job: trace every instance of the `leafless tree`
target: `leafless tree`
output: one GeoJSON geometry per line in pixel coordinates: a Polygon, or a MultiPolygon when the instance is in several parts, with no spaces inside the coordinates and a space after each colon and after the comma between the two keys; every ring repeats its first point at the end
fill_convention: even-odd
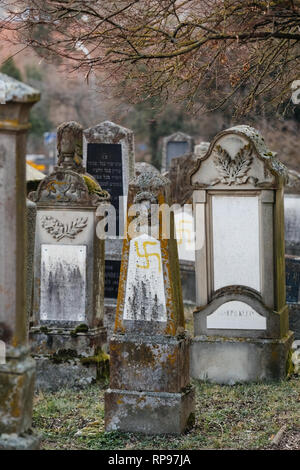
{"type": "Polygon", "coordinates": [[[85,70],[88,77],[92,71],[99,71],[104,80],[110,84],[123,82],[132,100],[158,95],[188,102],[192,106],[200,102],[212,107],[221,106],[230,100],[238,113],[246,112],[255,107],[260,99],[266,105],[278,107],[290,99],[292,82],[300,78],[300,0],[120,0],[116,1],[92,0],[5,0],[8,5],[7,27],[15,28],[19,41],[48,57],[61,56],[72,67],[85,70]]]}

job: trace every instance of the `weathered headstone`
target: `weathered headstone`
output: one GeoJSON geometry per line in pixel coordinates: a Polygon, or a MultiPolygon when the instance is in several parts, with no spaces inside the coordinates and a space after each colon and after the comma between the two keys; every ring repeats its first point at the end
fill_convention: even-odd
{"type": "Polygon", "coordinates": [[[300,174],[293,170],[289,170],[289,180],[285,187],[284,205],[285,213],[285,236],[286,270],[286,297],[289,308],[289,321],[290,327],[294,334],[296,340],[300,340],[300,174]]]}
{"type": "MultiPolygon", "coordinates": [[[[109,121],[105,121],[97,125],[88,129],[84,130],[83,147],[83,160],[88,172],[95,178],[103,189],[108,191],[111,196],[111,203],[114,207],[116,211],[116,236],[122,236],[124,226],[129,182],[134,176],[134,167],[135,163],[134,148],[134,137],[132,131],[109,121]]],[[[105,247],[105,325],[110,331],[110,326],[114,321],[117,298],[121,262],[122,238],[111,237],[107,236],[105,247]]]]}
{"type": "Polygon", "coordinates": [[[28,86],[3,74],[0,74],[0,87],[3,92],[2,101],[0,105],[0,217],[1,221],[0,238],[0,449],[36,449],[39,445],[39,439],[31,432],[31,423],[35,370],[34,360],[29,355],[27,322],[25,294],[26,286],[26,237],[25,168],[26,140],[29,123],[29,112],[32,105],[40,99],[39,92],[28,86]]]}
{"type": "Polygon", "coordinates": [[[161,171],[162,173],[169,170],[172,159],[184,155],[184,154],[193,152],[194,148],[194,141],[192,137],[182,132],[177,132],[169,136],[163,138],[162,155],[162,160],[161,171]]]}
{"type": "Polygon", "coordinates": [[[209,143],[203,142],[195,147],[194,152],[172,159],[167,177],[171,180],[171,196],[172,204],[178,204],[182,207],[175,212],[175,226],[177,235],[182,291],[184,303],[195,305],[196,298],[195,289],[195,263],[194,240],[194,227],[193,216],[191,212],[192,208],[192,198],[193,190],[191,186],[189,177],[192,168],[196,166],[197,158],[207,150],[209,143]]]}
{"type": "Polygon", "coordinates": [[[151,164],[147,162],[140,162],[140,161],[135,163],[135,176],[139,176],[141,173],[149,171],[154,173],[156,174],[160,174],[159,170],[151,164]]]}
{"type": "Polygon", "coordinates": [[[175,230],[178,248],[178,252],[180,267],[180,272],[182,291],[183,300],[185,304],[195,305],[196,301],[195,284],[195,239],[194,222],[191,204],[186,204],[174,212],[175,230]]]}
{"type": "Polygon", "coordinates": [[[195,336],[192,347],[191,362],[191,372],[193,377],[221,383],[229,383],[280,379],[285,378],[293,336],[289,329],[285,291],[283,192],[286,169],[266,147],[263,138],[256,130],[248,126],[238,126],[222,132],[216,136],[205,156],[198,161],[198,168],[191,173],[191,183],[194,189],[194,211],[196,227],[196,279],[197,309],[194,315],[195,336]]]}
{"type": "Polygon", "coordinates": [[[151,219],[151,228],[157,228],[158,239],[150,232],[147,227],[153,204],[169,204],[169,180],[162,176],[148,171],[139,175],[130,186],[128,202],[128,234],[124,241],[115,328],[115,332],[110,341],[110,388],[105,395],[105,422],[106,430],[116,430],[154,434],[169,433],[180,433],[191,423],[194,411],[194,392],[190,385],[189,376],[189,341],[184,330],[184,321],[176,240],[174,236],[174,223],[171,219],[170,238],[164,238],[160,219],[151,219]]]}
{"type": "Polygon", "coordinates": [[[33,354],[37,361],[37,384],[39,388],[54,390],[63,386],[83,386],[97,379],[105,362],[101,362],[104,356],[102,350],[106,342],[106,333],[103,325],[104,307],[104,241],[96,237],[96,208],[108,201],[109,196],[85,170],[82,164],[82,128],[77,122],[68,122],[60,125],[57,132],[58,142],[58,164],[53,173],[43,179],[35,192],[29,193],[29,198],[35,202],[37,206],[33,308],[30,333],[33,354]]]}

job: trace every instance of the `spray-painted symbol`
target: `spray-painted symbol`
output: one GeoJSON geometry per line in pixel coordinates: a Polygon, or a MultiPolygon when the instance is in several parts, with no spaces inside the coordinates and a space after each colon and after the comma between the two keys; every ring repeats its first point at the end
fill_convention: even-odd
{"type": "Polygon", "coordinates": [[[176,227],[177,238],[177,242],[179,245],[183,243],[183,241],[190,245],[193,241],[192,234],[193,236],[193,222],[190,220],[183,219],[178,221],[178,225],[176,227]],[[184,226],[187,224],[190,225],[190,228],[184,226]]]}
{"type": "Polygon", "coordinates": [[[146,262],[146,265],[137,265],[138,268],[147,269],[149,269],[150,265],[150,259],[148,258],[155,256],[158,260],[159,273],[160,271],[161,273],[161,258],[159,253],[148,253],[147,250],[147,245],[155,246],[156,245],[157,247],[157,242],[153,241],[144,241],[143,244],[144,254],[142,254],[139,250],[138,242],[136,240],[135,242],[135,247],[137,254],[138,258],[145,258],[146,262]]]}

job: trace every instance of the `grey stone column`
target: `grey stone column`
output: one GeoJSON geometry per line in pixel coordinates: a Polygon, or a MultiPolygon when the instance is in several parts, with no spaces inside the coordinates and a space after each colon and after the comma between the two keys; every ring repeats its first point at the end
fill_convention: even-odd
{"type": "Polygon", "coordinates": [[[27,335],[27,318],[25,289],[26,285],[26,219],[25,190],[25,168],[26,138],[29,125],[29,112],[32,105],[40,99],[40,93],[29,86],[0,73],[0,88],[2,104],[0,106],[0,215],[1,219],[0,240],[0,339],[5,350],[5,355],[0,362],[0,449],[34,449],[38,447],[38,440],[30,431],[31,426],[32,404],[34,382],[35,364],[29,355],[27,335]]]}

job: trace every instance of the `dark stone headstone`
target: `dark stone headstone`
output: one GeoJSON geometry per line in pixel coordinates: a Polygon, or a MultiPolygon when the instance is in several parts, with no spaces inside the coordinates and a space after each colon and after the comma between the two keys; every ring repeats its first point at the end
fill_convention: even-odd
{"type": "Polygon", "coordinates": [[[162,156],[162,160],[161,171],[164,172],[168,170],[170,166],[170,164],[173,159],[183,155],[187,153],[193,152],[194,146],[194,141],[192,137],[184,133],[180,132],[177,132],[173,134],[164,138],[163,141],[162,156]]]}
{"type": "Polygon", "coordinates": [[[167,166],[169,167],[172,160],[172,159],[183,155],[188,152],[189,148],[188,142],[184,141],[180,142],[174,142],[172,141],[167,143],[167,166]]]}
{"type": "Polygon", "coordinates": [[[95,178],[103,189],[108,191],[111,197],[111,203],[115,208],[117,217],[116,224],[117,236],[119,233],[119,222],[120,210],[119,206],[120,200],[118,199],[124,195],[123,180],[122,157],[122,150],[120,144],[88,143],[87,146],[87,160],[86,164],[87,172],[95,178]]]}
{"type": "Polygon", "coordinates": [[[119,260],[106,260],[105,265],[105,277],[106,281],[105,286],[105,298],[112,299],[116,299],[118,294],[119,277],[120,273],[121,261],[119,260]]]}

